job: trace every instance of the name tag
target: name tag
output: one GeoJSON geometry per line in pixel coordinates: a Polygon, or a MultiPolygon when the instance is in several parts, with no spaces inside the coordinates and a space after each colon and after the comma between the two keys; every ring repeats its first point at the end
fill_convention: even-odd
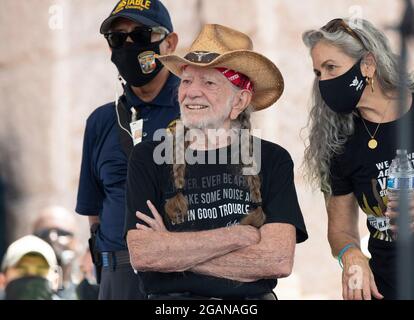
{"type": "Polygon", "coordinates": [[[143,124],[143,120],[141,118],[140,120],[134,121],[130,123],[130,127],[132,136],[133,138],[133,142],[134,146],[142,141],[143,124]]]}

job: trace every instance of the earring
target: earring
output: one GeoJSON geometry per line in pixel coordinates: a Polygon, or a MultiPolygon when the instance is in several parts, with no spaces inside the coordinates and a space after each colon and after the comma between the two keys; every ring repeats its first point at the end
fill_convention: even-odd
{"type": "Polygon", "coordinates": [[[374,78],[367,77],[366,80],[366,84],[370,86],[371,86],[371,92],[374,93],[374,78]]]}

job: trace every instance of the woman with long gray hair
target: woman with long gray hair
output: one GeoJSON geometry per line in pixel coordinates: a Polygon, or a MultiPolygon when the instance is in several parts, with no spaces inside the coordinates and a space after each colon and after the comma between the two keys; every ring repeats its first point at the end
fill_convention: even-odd
{"type": "MultiPolygon", "coordinates": [[[[386,193],[386,184],[389,166],[396,153],[397,127],[402,121],[408,121],[411,126],[414,118],[412,93],[414,89],[413,75],[409,75],[409,82],[403,84],[408,103],[404,107],[403,113],[399,112],[399,101],[398,96],[399,80],[397,57],[392,51],[385,35],[366,20],[353,21],[344,19],[334,19],[320,29],[307,31],[303,35],[303,41],[310,50],[315,74],[315,78],[312,94],[312,105],[308,126],[309,132],[308,143],[305,152],[305,162],[309,180],[323,191],[325,196],[328,219],[328,238],[333,254],[337,258],[343,270],[342,282],[344,299],[396,299],[396,272],[395,265],[396,255],[395,236],[396,228],[390,222],[389,216],[396,215],[391,209],[397,207],[395,201],[388,201],[386,193]],[[372,257],[369,261],[360,249],[360,240],[358,228],[358,206],[367,216],[367,225],[370,233],[369,248],[372,257]]],[[[410,156],[414,151],[412,144],[408,151],[410,156]]]]}

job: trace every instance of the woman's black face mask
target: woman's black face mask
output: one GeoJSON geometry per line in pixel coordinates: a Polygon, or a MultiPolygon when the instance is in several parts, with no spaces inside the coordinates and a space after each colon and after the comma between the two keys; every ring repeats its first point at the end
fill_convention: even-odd
{"type": "Polygon", "coordinates": [[[157,42],[151,43],[144,45],[137,43],[126,42],[122,47],[112,49],[112,55],[111,60],[116,66],[120,74],[127,84],[136,87],[140,87],[147,84],[156,77],[156,76],[161,70],[163,66],[159,60],[155,59],[155,54],[160,54],[160,44],[164,39],[157,42]]]}
{"type": "Polygon", "coordinates": [[[361,72],[361,59],[349,70],[344,74],[335,78],[327,80],[319,80],[319,87],[322,98],[329,108],[336,113],[349,114],[355,110],[366,86],[366,81],[367,77],[364,77],[361,72]]]}

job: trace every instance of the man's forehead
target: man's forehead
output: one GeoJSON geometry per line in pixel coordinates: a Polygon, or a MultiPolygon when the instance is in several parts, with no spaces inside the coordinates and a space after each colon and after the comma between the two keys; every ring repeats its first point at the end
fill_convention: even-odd
{"type": "Polygon", "coordinates": [[[59,229],[70,232],[75,233],[76,227],[76,222],[74,217],[72,213],[65,208],[58,206],[52,206],[43,209],[40,213],[37,219],[34,224],[34,231],[36,232],[47,229],[59,229]]]}
{"type": "Polygon", "coordinates": [[[183,76],[190,76],[209,77],[213,77],[222,78],[220,77],[221,73],[218,70],[214,68],[210,68],[194,66],[188,65],[183,68],[183,76]]]}
{"type": "Polygon", "coordinates": [[[120,18],[115,19],[111,25],[111,29],[115,29],[125,27],[134,27],[143,26],[142,24],[134,21],[127,18],[122,17],[118,17],[120,18]]]}

